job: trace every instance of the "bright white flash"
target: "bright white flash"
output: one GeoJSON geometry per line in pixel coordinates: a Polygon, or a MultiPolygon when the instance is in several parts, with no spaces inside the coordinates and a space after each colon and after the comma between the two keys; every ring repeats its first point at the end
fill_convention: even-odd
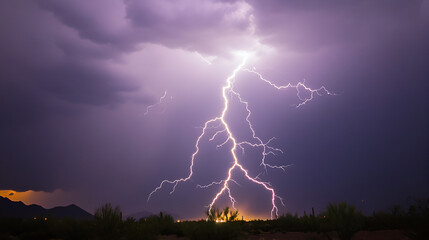
{"type": "Polygon", "coordinates": [[[238,73],[244,71],[255,74],[261,80],[277,90],[288,89],[296,89],[297,95],[301,102],[295,107],[300,107],[312,100],[315,94],[320,95],[334,95],[323,86],[317,89],[313,89],[306,86],[304,82],[300,82],[294,85],[290,84],[282,86],[277,85],[266,79],[254,69],[245,69],[244,67],[251,54],[244,52],[240,52],[236,54],[244,60],[236,67],[232,73],[226,80],[221,92],[223,99],[223,110],[219,115],[205,122],[201,133],[195,143],[195,150],[190,159],[189,174],[185,177],[173,180],[164,180],[148,195],[148,202],[153,194],[159,190],[166,184],[172,184],[171,195],[174,191],[180,182],[185,182],[191,179],[194,173],[193,169],[196,158],[199,152],[202,138],[207,134],[208,130],[214,128],[219,129],[208,139],[211,141],[221,136],[227,139],[217,147],[224,147],[227,143],[231,143],[230,153],[233,160],[230,167],[227,171],[228,175],[225,179],[218,181],[214,181],[207,185],[196,185],[202,188],[212,187],[216,185],[221,185],[222,187],[215,195],[209,205],[210,210],[222,194],[228,194],[231,204],[234,209],[237,202],[233,196],[230,187],[231,182],[236,183],[232,177],[232,172],[236,169],[241,171],[248,180],[262,187],[271,194],[271,219],[278,217],[278,203],[284,205],[282,198],[277,195],[275,190],[270,183],[262,181],[259,176],[251,176],[246,168],[240,162],[238,151],[244,152],[245,147],[250,147],[260,149],[262,156],[260,165],[266,170],[268,168],[285,170],[289,165],[273,165],[266,162],[267,155],[275,155],[282,152],[282,150],[269,145],[274,138],[265,141],[258,137],[252,124],[250,118],[252,113],[249,107],[249,103],[241,97],[240,93],[234,89],[234,84],[238,73]],[[234,99],[240,102],[247,111],[246,122],[252,134],[252,138],[247,141],[238,141],[232,133],[225,116],[229,109],[230,102],[234,99]],[[307,91],[307,97],[302,97],[299,91],[307,91]]]}

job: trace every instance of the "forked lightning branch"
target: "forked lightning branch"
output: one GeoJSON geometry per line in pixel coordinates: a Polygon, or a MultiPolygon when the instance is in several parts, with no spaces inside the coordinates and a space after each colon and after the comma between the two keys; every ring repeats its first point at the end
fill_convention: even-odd
{"type": "Polygon", "coordinates": [[[243,99],[238,91],[235,90],[234,85],[238,73],[244,71],[255,74],[257,78],[270,86],[275,90],[290,89],[295,89],[298,98],[301,102],[295,107],[301,107],[313,99],[315,95],[334,95],[324,87],[313,89],[306,86],[304,82],[300,82],[296,84],[277,85],[266,79],[259,73],[252,69],[245,69],[246,62],[251,54],[246,54],[243,58],[242,62],[236,67],[232,73],[226,80],[221,92],[223,101],[223,110],[219,115],[205,122],[201,133],[195,143],[195,150],[191,156],[189,168],[189,174],[185,177],[173,180],[165,179],[149,194],[148,201],[159,190],[166,185],[171,185],[171,189],[170,194],[174,193],[178,184],[189,180],[193,177],[194,171],[194,164],[197,159],[200,150],[202,138],[209,132],[208,129],[218,129],[213,135],[209,136],[211,141],[222,136],[226,140],[217,147],[232,146],[229,150],[233,160],[227,172],[227,177],[222,180],[214,181],[207,185],[197,185],[198,187],[205,188],[219,186],[220,190],[215,194],[208,206],[210,210],[221,196],[224,194],[228,195],[232,207],[235,209],[237,202],[230,188],[231,182],[235,182],[232,175],[233,170],[240,170],[248,180],[261,187],[270,193],[271,197],[271,218],[278,218],[278,204],[284,205],[282,198],[278,196],[274,188],[270,183],[261,180],[259,176],[251,176],[248,170],[240,163],[239,152],[243,152],[246,147],[250,147],[260,149],[262,156],[260,164],[265,170],[268,168],[277,169],[285,171],[288,165],[274,165],[266,162],[266,156],[282,153],[281,149],[270,146],[271,139],[265,141],[258,137],[250,119],[252,114],[249,106],[249,102],[243,99]],[[229,110],[230,106],[230,101],[235,100],[239,101],[245,109],[247,113],[246,120],[248,127],[251,132],[252,136],[248,141],[238,141],[233,134],[225,117],[229,110]],[[308,94],[301,94],[303,90],[308,94]]]}

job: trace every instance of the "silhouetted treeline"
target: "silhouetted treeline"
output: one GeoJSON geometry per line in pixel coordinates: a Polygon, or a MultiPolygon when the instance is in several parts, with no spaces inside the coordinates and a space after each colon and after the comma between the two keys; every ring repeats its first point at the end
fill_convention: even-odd
{"type": "Polygon", "coordinates": [[[402,229],[410,239],[429,239],[429,199],[418,200],[406,210],[396,206],[392,208],[387,212],[377,212],[369,216],[365,216],[353,206],[343,203],[330,203],[322,213],[315,214],[313,209],[311,214],[302,216],[288,214],[272,220],[237,221],[236,212],[229,212],[224,208],[223,213],[215,208],[212,213],[208,212],[208,218],[215,215],[221,218],[225,215],[233,218],[225,218],[228,222],[216,223],[215,219],[196,221],[187,221],[179,222],[174,220],[170,215],[162,213],[138,220],[131,218],[122,221],[122,212],[118,206],[114,207],[110,204],[105,204],[95,211],[93,220],[84,220],[45,218],[0,218],[0,239],[131,239],[158,239],[162,236],[175,235],[179,239],[235,239],[240,238],[244,239],[250,235],[257,235],[262,233],[289,232],[312,232],[328,236],[334,234],[341,239],[349,239],[359,230],[375,230],[402,229]]]}

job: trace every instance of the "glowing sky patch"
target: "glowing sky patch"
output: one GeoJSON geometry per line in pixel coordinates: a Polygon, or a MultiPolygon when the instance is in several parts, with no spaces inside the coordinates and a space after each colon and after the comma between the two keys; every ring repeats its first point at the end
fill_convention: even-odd
{"type": "Polygon", "coordinates": [[[2,190],[0,190],[0,196],[7,198],[13,201],[21,201],[27,205],[36,204],[41,206],[45,208],[52,208],[58,206],[64,206],[72,204],[74,198],[76,201],[75,192],[69,192],[59,189],[52,192],[40,191],[27,190],[29,191],[2,190]]]}

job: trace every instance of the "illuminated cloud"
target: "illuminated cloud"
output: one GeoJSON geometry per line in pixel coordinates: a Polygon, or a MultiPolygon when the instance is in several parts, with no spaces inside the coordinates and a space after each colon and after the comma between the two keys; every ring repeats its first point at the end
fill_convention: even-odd
{"type": "Polygon", "coordinates": [[[173,1],[169,0],[151,1],[140,1],[128,0],[123,2],[117,1],[94,1],[82,3],[70,2],[46,1],[39,2],[41,7],[53,13],[59,21],[78,32],[79,36],[92,42],[126,51],[133,51],[142,43],[154,43],[173,48],[179,48],[213,54],[224,54],[233,49],[242,49],[255,41],[250,38],[252,31],[252,6],[243,1],[233,2],[222,2],[207,0],[195,0],[173,1]],[[101,4],[105,11],[98,11],[101,4]]]}

